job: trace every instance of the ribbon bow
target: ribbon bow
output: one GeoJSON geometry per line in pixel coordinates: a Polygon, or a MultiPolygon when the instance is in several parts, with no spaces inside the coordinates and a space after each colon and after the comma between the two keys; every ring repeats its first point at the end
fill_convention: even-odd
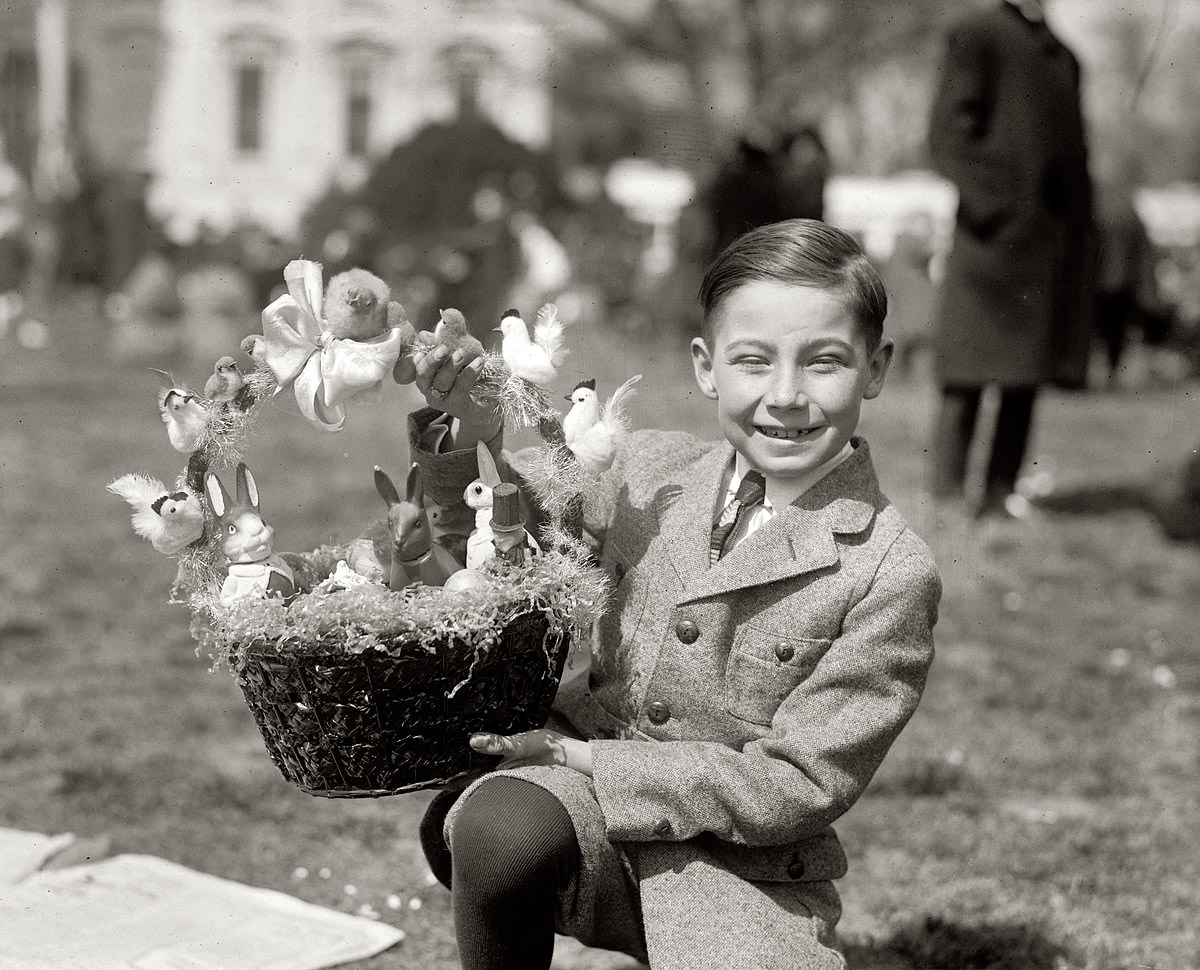
{"type": "Polygon", "coordinates": [[[395,365],[402,347],[402,334],[396,327],[366,341],[336,337],[327,330],[321,314],[323,288],[321,264],[307,260],[293,260],[287,264],[283,274],[288,291],[262,311],[264,358],[282,389],[293,383],[296,399],[302,413],[311,422],[324,430],[339,431],[344,426],[345,414],[341,402],[380,383],[395,365]]]}

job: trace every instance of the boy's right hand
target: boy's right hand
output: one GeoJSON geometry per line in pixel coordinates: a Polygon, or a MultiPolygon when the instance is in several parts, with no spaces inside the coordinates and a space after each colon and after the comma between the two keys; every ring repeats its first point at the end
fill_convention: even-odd
{"type": "Polygon", "coordinates": [[[498,433],[501,427],[501,418],[496,410],[473,399],[470,392],[482,370],[484,358],[470,356],[459,350],[452,351],[444,345],[438,345],[423,353],[418,352],[414,357],[416,375],[414,383],[425,397],[430,406],[458,419],[461,425],[455,439],[457,448],[473,447],[475,441],[488,441],[498,433]]]}

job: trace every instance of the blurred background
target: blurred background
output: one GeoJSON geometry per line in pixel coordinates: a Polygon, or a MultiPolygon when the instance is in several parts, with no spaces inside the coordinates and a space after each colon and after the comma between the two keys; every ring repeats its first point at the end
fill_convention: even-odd
{"type": "MultiPolygon", "coordinates": [[[[1,326],[36,343],[52,300],[67,293],[89,305],[112,356],[161,359],[165,349],[210,357],[280,285],[282,264],[301,253],[336,270],[364,264],[385,278],[421,326],[437,306],[456,305],[484,332],[510,302],[529,307],[553,293],[565,314],[627,331],[695,330],[694,285],[711,253],[734,232],[714,211],[731,192],[758,221],[792,215],[820,215],[857,233],[891,277],[894,327],[904,365],[918,366],[931,295],[951,235],[956,192],[927,168],[925,130],[944,24],[969,0],[916,0],[884,9],[874,0],[445,0],[431,4],[405,0],[7,0],[0,9],[1,326]],[[769,170],[778,183],[768,199],[745,188],[769,170]]],[[[1158,317],[1132,341],[1148,337],[1159,366],[1194,366],[1200,314],[1200,115],[1194,108],[1200,89],[1200,6],[1192,0],[1160,0],[1135,7],[1111,0],[1054,0],[1051,24],[1083,61],[1093,174],[1101,196],[1125,215],[1131,202],[1150,245],[1146,284],[1158,317]]]]}
{"type": "MultiPolygon", "coordinates": [[[[862,799],[838,824],[851,857],[840,942],[855,970],[1196,967],[1200,799],[1200,546],[1200,486],[1200,1],[1049,0],[1047,19],[1083,63],[1091,167],[1104,229],[1133,242],[1137,308],[1114,366],[1099,334],[1087,389],[1047,389],[1019,489],[1032,506],[1025,518],[945,523],[923,486],[935,393],[930,325],[954,226],[956,190],[930,170],[925,137],[946,25],[966,0],[0,0],[0,826],[80,836],[78,860],[135,851],[395,924],[409,935],[397,949],[356,967],[444,970],[457,966],[449,894],[431,883],[415,835],[429,793],[353,802],[311,798],[279,777],[234,683],[195,655],[185,611],[167,602],[175,565],[131,532],[128,508],[103,486],[136,469],[169,482],[184,460],[166,441],[151,366],[197,385],[258,326],[291,258],[317,259],[329,274],[359,264],[384,277],[418,328],[433,329],[439,307],[457,306],[485,342],[508,306],[531,316],[549,298],[571,323],[555,400],[589,376],[608,391],[635,372],[646,375],[630,408],[635,426],[718,433],[693,380],[685,343],[697,330],[696,290],[704,264],[742,221],[816,214],[857,234],[885,274],[897,357],[885,393],[862,418],[884,489],[933,549],[945,581],[934,668],[922,706],[862,799]],[[1153,497],[1165,487],[1179,500],[1168,522],[1153,497]]],[[[342,434],[314,431],[283,394],[264,412],[247,452],[282,550],[346,540],[383,512],[370,467],[403,468],[413,391],[388,384],[377,399],[353,402],[342,434]]],[[[555,970],[628,970],[630,961],[560,941],[555,970]]]]}

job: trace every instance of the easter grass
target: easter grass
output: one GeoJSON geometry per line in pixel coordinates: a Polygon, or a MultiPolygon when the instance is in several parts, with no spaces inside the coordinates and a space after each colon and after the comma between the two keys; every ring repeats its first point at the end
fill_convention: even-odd
{"type": "MultiPolygon", "coordinates": [[[[603,609],[607,593],[606,575],[579,556],[551,549],[519,566],[486,563],[480,571],[485,582],[472,588],[448,592],[439,587],[416,585],[394,593],[373,582],[331,592],[317,590],[299,595],[286,605],[281,598],[243,597],[223,606],[209,589],[193,595],[193,634],[216,665],[237,666],[239,648],[250,641],[266,645],[279,654],[337,651],[352,654],[366,651],[419,649],[434,652],[449,639],[462,640],[477,652],[490,648],[510,620],[531,610],[545,614],[551,636],[582,642],[603,609]]],[[[335,564],[343,549],[326,545],[310,554],[313,563],[335,564]]]]}

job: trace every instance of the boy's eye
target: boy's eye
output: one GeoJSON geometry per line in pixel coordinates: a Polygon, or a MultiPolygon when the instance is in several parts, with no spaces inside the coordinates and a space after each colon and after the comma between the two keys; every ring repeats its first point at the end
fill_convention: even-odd
{"type": "Polygon", "coordinates": [[[833,356],[822,356],[814,359],[810,363],[810,367],[820,372],[830,372],[844,366],[843,359],[833,356]]]}

